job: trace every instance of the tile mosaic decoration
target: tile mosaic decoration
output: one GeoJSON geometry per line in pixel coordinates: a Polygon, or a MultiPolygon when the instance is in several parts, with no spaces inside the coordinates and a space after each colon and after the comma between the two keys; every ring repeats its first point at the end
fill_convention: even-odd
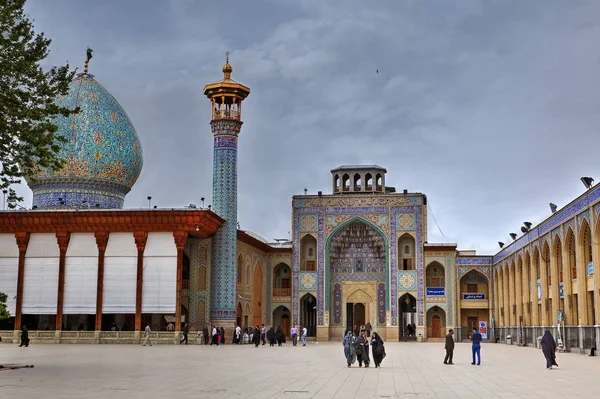
{"type": "Polygon", "coordinates": [[[417,271],[397,271],[397,283],[399,291],[415,291],[417,286],[417,271]]]}
{"type": "Polygon", "coordinates": [[[299,280],[300,282],[300,290],[303,291],[309,291],[316,290],[317,286],[317,282],[318,276],[317,272],[300,272],[299,280]]]}
{"type": "Polygon", "coordinates": [[[415,215],[411,213],[398,213],[396,216],[397,220],[396,225],[398,230],[406,231],[407,230],[415,230],[415,221],[416,223],[415,215]]]}
{"type": "Polygon", "coordinates": [[[315,215],[304,215],[300,220],[300,231],[305,232],[312,232],[317,230],[317,216],[315,215]]]}
{"type": "Polygon", "coordinates": [[[456,265],[492,265],[493,258],[490,256],[469,256],[467,257],[463,256],[459,256],[461,257],[456,257],[455,262],[456,265]]]}
{"type": "Polygon", "coordinates": [[[452,256],[446,256],[445,261],[445,285],[447,312],[447,322],[454,324],[454,320],[453,316],[454,312],[454,299],[453,278],[452,256]]]}
{"type": "Polygon", "coordinates": [[[377,305],[378,325],[382,326],[386,326],[386,288],[384,283],[379,283],[377,286],[377,305]]]}
{"type": "Polygon", "coordinates": [[[342,325],[342,289],[340,283],[334,284],[333,293],[333,325],[342,325]]]}
{"type": "Polygon", "coordinates": [[[588,225],[590,224],[590,211],[591,210],[587,209],[586,210],[578,215],[577,214],[578,226],[578,230],[581,229],[582,224],[584,219],[587,221],[588,225]]]}
{"type": "Polygon", "coordinates": [[[213,237],[211,285],[211,309],[210,313],[211,321],[235,322],[236,314],[237,226],[237,136],[240,131],[242,122],[233,120],[212,120],[211,126],[214,137],[213,166],[213,197],[212,210],[224,219],[225,223],[221,226],[213,237]]]}
{"type": "Polygon", "coordinates": [[[45,208],[86,207],[106,209],[121,209],[125,196],[136,182],[141,172],[143,164],[143,155],[141,145],[134,127],[126,112],[112,95],[90,74],[81,73],[70,83],[68,94],[57,99],[59,105],[72,109],[79,107],[81,112],[68,117],[59,116],[53,122],[58,128],[56,135],[66,138],[67,142],[59,143],[60,149],[58,156],[67,163],[58,172],[40,168],[31,171],[31,175],[26,179],[33,192],[33,205],[40,209],[45,208]]]}

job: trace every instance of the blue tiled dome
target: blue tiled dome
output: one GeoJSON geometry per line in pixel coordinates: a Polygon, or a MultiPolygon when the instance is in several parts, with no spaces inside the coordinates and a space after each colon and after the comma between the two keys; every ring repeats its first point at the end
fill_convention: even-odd
{"type": "Polygon", "coordinates": [[[129,192],[141,173],[143,162],[142,148],[135,129],[125,111],[113,96],[89,74],[83,73],[77,76],[70,85],[68,94],[57,99],[60,105],[73,109],[79,105],[81,111],[69,117],[59,116],[54,122],[58,127],[57,134],[66,138],[67,142],[61,144],[60,158],[66,161],[65,167],[57,171],[37,170],[26,179],[33,192],[33,206],[39,208],[58,208],[87,206],[108,209],[122,209],[125,195],[129,192]]]}

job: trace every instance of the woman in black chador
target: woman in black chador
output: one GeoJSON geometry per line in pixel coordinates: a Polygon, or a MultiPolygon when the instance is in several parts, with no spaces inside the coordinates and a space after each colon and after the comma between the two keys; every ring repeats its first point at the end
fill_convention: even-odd
{"type": "Polygon", "coordinates": [[[260,343],[260,333],[259,335],[260,327],[257,325],[255,326],[253,337],[253,342],[255,345],[255,347],[258,347],[260,343]]]}
{"type": "Polygon", "coordinates": [[[556,350],[556,343],[554,339],[549,330],[546,330],[544,335],[541,341],[542,351],[546,360],[546,365],[547,369],[551,370],[553,365],[554,366],[558,367],[555,354],[556,350]]]}
{"type": "Polygon", "coordinates": [[[369,341],[367,337],[365,332],[363,331],[360,336],[356,339],[355,343],[356,353],[357,359],[359,363],[359,367],[362,367],[363,362],[365,365],[365,367],[369,367],[370,360],[369,355],[369,341]]]}
{"type": "Polygon", "coordinates": [[[286,342],[286,340],[285,335],[281,326],[278,326],[276,332],[276,337],[278,345],[278,346],[282,346],[282,344],[286,342]]]}
{"type": "Polygon", "coordinates": [[[18,346],[21,347],[23,346],[28,347],[29,343],[28,330],[26,326],[26,325],[23,324],[21,330],[21,344],[18,346]]]}
{"type": "Polygon", "coordinates": [[[380,366],[382,361],[386,355],[383,341],[376,331],[372,333],[371,344],[373,357],[376,368],[380,366]]]}
{"type": "Polygon", "coordinates": [[[268,341],[270,346],[274,346],[276,340],[274,328],[271,326],[267,332],[266,335],[268,341]]]}

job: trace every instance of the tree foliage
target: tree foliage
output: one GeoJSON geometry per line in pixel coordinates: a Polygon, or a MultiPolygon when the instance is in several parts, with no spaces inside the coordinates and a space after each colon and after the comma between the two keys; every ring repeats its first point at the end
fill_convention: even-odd
{"type": "Polygon", "coordinates": [[[7,307],[7,294],[0,292],[0,320],[2,320],[6,319],[10,317],[7,307]]]}
{"type": "Polygon", "coordinates": [[[42,68],[41,63],[48,55],[51,41],[42,34],[35,34],[32,22],[24,11],[25,0],[0,0],[0,189],[9,190],[9,200],[13,204],[21,200],[10,186],[21,182],[22,177],[35,166],[55,170],[60,168],[64,162],[57,155],[60,149],[60,142],[66,139],[55,134],[58,128],[51,122],[59,115],[68,116],[77,111],[58,106],[55,102],[57,97],[68,93],[69,84],[73,78],[76,71],[71,71],[69,65],[54,67],[47,71],[42,68]]]}

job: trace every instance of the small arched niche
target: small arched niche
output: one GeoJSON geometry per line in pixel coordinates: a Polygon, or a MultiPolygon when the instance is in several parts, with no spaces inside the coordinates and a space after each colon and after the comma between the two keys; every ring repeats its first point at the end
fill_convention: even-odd
{"type": "Polygon", "coordinates": [[[317,242],[315,238],[308,234],[301,239],[300,244],[301,261],[300,268],[301,271],[316,271],[316,256],[317,242]]]}

